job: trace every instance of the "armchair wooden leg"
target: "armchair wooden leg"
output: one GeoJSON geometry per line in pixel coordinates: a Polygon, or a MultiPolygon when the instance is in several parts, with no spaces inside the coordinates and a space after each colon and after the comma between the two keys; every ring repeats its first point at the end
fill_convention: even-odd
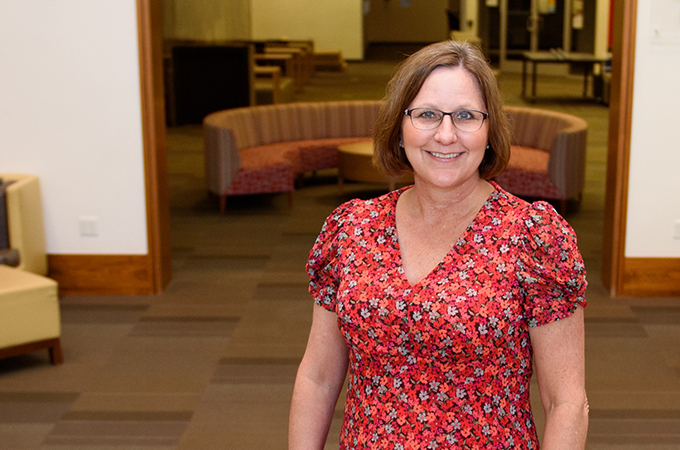
{"type": "Polygon", "coordinates": [[[59,365],[63,363],[63,356],[62,349],[60,343],[60,339],[58,338],[52,342],[50,348],[49,346],[49,351],[50,361],[52,365],[59,365]]]}
{"type": "Polygon", "coordinates": [[[219,206],[220,214],[224,214],[226,211],[226,206],[227,196],[225,195],[220,195],[219,198],[219,206]]]}

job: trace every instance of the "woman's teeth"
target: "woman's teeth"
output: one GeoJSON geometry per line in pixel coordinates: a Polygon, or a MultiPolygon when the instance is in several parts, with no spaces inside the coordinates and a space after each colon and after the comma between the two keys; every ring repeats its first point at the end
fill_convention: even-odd
{"type": "Polygon", "coordinates": [[[435,157],[445,159],[452,159],[460,155],[462,153],[451,153],[447,154],[434,152],[428,152],[435,157]]]}

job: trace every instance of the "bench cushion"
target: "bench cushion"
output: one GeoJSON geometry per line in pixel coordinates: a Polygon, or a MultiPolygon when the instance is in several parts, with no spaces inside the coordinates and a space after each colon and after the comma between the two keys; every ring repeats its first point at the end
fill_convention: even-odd
{"type": "Polygon", "coordinates": [[[265,148],[255,147],[241,151],[241,167],[236,177],[223,194],[228,195],[294,191],[294,174],[293,167],[284,154],[273,154],[265,148]]]}
{"type": "Polygon", "coordinates": [[[534,197],[557,199],[561,198],[558,188],[552,181],[548,172],[548,165],[550,156],[549,152],[524,146],[512,145],[510,161],[504,172],[496,177],[495,181],[506,190],[516,195],[534,197]]]}
{"type": "Polygon", "coordinates": [[[262,161],[287,161],[292,167],[296,175],[311,171],[334,168],[338,167],[338,155],[337,146],[346,144],[364,141],[370,139],[365,137],[351,137],[349,138],[332,138],[282,142],[247,148],[240,151],[242,161],[252,158],[262,161]]]}

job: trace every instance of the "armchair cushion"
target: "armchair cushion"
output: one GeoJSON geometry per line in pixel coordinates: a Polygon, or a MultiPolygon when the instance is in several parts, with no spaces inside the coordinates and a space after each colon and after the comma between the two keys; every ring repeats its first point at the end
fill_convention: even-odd
{"type": "Polygon", "coordinates": [[[57,292],[57,283],[49,278],[6,266],[0,265],[0,349],[5,349],[31,343],[56,339],[60,337],[61,332],[59,302],[57,292]]]}

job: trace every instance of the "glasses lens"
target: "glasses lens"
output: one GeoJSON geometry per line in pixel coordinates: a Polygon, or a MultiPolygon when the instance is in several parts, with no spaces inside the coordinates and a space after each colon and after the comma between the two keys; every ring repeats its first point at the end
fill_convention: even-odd
{"type": "Polygon", "coordinates": [[[440,123],[444,114],[441,111],[429,109],[421,108],[414,108],[410,112],[411,121],[414,127],[424,130],[428,130],[436,128],[440,123]]]}
{"type": "Polygon", "coordinates": [[[485,119],[484,113],[473,110],[461,110],[449,113],[445,113],[439,110],[423,108],[415,108],[408,111],[412,123],[414,127],[423,130],[431,130],[437,128],[445,115],[450,115],[456,128],[462,131],[476,131],[480,129],[485,119]]]}
{"type": "Polygon", "coordinates": [[[463,131],[476,131],[481,128],[485,116],[479,111],[467,110],[455,111],[457,112],[452,113],[454,124],[457,128],[463,131]]]}

